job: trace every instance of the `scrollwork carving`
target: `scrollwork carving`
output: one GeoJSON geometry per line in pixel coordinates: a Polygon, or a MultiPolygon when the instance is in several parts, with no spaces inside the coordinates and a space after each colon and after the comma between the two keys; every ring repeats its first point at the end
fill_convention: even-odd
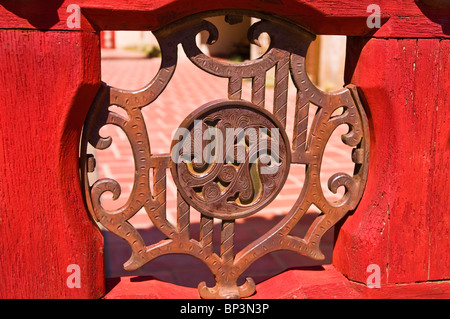
{"type": "Polygon", "coordinates": [[[172,146],[172,173],[174,180],[187,202],[202,213],[213,218],[226,219],[235,219],[248,216],[258,211],[268,204],[280,191],[289,171],[290,159],[289,141],[284,130],[280,130],[281,124],[268,112],[248,102],[222,100],[207,104],[188,116],[180,126],[190,131],[182,140],[174,139],[172,146]],[[213,156],[207,146],[212,144],[214,152],[213,156]],[[205,146],[205,137],[212,142],[205,146]],[[213,134],[209,138],[207,133],[212,130],[213,134]],[[184,153],[195,154],[187,157],[184,153]],[[199,155],[196,148],[202,150],[199,155]],[[194,125],[195,121],[200,122],[194,125]]]}
{"type": "MultiPolygon", "coordinates": [[[[248,32],[249,41],[258,45],[258,36],[265,31],[271,39],[269,50],[257,60],[238,63],[221,62],[206,55],[197,47],[195,37],[201,30],[209,33],[209,45],[218,39],[219,32],[214,25],[198,16],[180,21],[154,32],[161,47],[162,59],[160,70],[146,86],[136,91],[127,91],[111,87],[103,83],[86,119],[81,146],[81,176],[87,208],[93,218],[113,233],[127,241],[132,250],[130,259],[123,264],[126,270],[135,270],[163,254],[188,254],[204,262],[215,276],[217,284],[211,288],[200,282],[198,291],[203,298],[238,298],[250,296],[255,290],[255,283],[249,277],[244,285],[237,286],[238,277],[256,260],[266,254],[279,250],[290,250],[316,260],[322,260],[324,256],[320,250],[320,241],[325,232],[350,211],[355,209],[362,195],[367,175],[369,151],[368,123],[356,88],[351,85],[337,92],[323,93],[310,82],[305,69],[306,52],[314,35],[295,25],[263,14],[250,13],[262,20],[251,26],[248,32]],[[227,98],[208,103],[187,116],[180,126],[182,132],[172,143],[169,155],[152,153],[141,109],[155,101],[169,83],[176,67],[179,43],[188,57],[199,68],[218,77],[228,78],[227,98]],[[115,125],[123,131],[130,142],[135,164],[135,178],[131,193],[125,204],[117,209],[110,211],[103,208],[100,198],[109,191],[117,199],[121,193],[118,181],[107,178],[90,183],[88,173],[92,168],[92,157],[87,151],[88,143],[98,149],[109,148],[112,138],[99,136],[101,127],[108,124],[115,125]],[[244,218],[256,213],[276,198],[293,164],[305,165],[305,179],[303,188],[296,202],[284,218],[264,235],[237,253],[234,252],[234,234],[237,218],[244,218]],[[332,134],[339,125],[348,125],[349,131],[341,137],[343,144],[353,147],[354,176],[337,172],[328,180],[328,187],[333,193],[343,186],[344,194],[340,200],[331,203],[325,198],[320,181],[320,173],[325,147],[332,134]],[[128,220],[143,208],[154,225],[167,239],[155,243],[146,243],[128,220]],[[165,191],[168,167],[178,189],[177,208],[177,220],[175,226],[167,220],[165,191]],[[294,124],[291,142],[285,130],[287,113],[287,88],[290,76],[297,90],[294,124]],[[312,205],[318,207],[324,213],[317,217],[303,238],[289,234],[312,205]],[[264,92],[266,72],[275,66],[275,99],[271,110],[267,109],[264,92]],[[200,237],[198,241],[190,237],[189,217],[191,205],[201,212],[200,237]],[[212,236],[214,219],[220,219],[222,223],[220,253],[214,253],[212,236]],[[251,101],[241,100],[242,82],[244,78],[252,79],[251,101]],[[308,133],[307,128],[309,108],[312,103],[319,109],[308,133]],[[108,108],[114,104],[127,112],[127,119],[108,108]],[[331,116],[339,108],[344,109],[341,115],[331,116]],[[153,175],[151,186],[149,174],[153,175]]],[[[236,15],[250,12],[232,11],[236,15]]]]}

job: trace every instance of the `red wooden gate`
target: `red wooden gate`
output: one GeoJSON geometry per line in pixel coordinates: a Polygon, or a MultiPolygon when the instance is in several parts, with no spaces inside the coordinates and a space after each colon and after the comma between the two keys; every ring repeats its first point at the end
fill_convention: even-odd
{"type": "MultiPolygon", "coordinates": [[[[98,298],[106,295],[103,268],[103,237],[86,211],[81,193],[78,160],[81,131],[89,108],[100,87],[100,30],[153,30],[195,13],[226,8],[253,10],[279,15],[317,34],[340,34],[348,36],[346,69],[346,81],[359,87],[369,120],[371,150],[368,179],[364,194],[355,212],[340,225],[333,256],[333,264],[312,279],[307,271],[299,273],[288,272],[261,285],[262,296],[273,297],[267,287],[283,296],[326,297],[412,296],[425,295],[449,296],[450,261],[449,244],[450,109],[449,85],[450,19],[449,8],[443,0],[430,5],[427,1],[381,1],[369,8],[373,1],[313,1],[297,0],[275,1],[198,1],[170,0],[129,2],[120,0],[103,3],[87,0],[72,1],[20,2],[6,0],[0,5],[0,81],[3,88],[0,95],[0,237],[0,298],[98,298]],[[382,289],[373,291],[352,282],[366,283],[371,270],[370,265],[379,265],[382,289]],[[74,273],[80,273],[80,281],[69,282],[74,273]],[[395,288],[394,283],[408,283],[402,288],[395,288]],[[379,8],[380,28],[375,24],[379,8]],[[289,281],[290,287],[277,284],[289,281]],[[338,294],[334,287],[342,288],[338,294]]],[[[149,292],[143,283],[127,295],[131,283],[124,279],[118,289],[109,292],[109,298],[138,295],[170,297],[170,293],[149,292]]]]}

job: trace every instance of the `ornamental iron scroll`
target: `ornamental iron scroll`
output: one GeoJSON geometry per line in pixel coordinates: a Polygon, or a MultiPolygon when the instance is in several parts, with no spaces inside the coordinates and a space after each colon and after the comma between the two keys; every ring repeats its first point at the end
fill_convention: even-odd
{"type": "Polygon", "coordinates": [[[356,87],[350,85],[336,92],[322,92],[310,82],[305,69],[306,51],[316,36],[284,20],[263,14],[229,10],[190,17],[153,32],[160,45],[162,58],[160,69],[148,85],[137,91],[120,90],[103,83],[86,119],[81,144],[81,176],[87,208],[95,220],[128,243],[132,249],[131,257],[124,264],[124,269],[132,271],[160,256],[168,254],[188,254],[201,260],[215,276],[215,287],[209,287],[203,282],[198,285],[200,297],[205,298],[242,298],[252,295],[256,288],[253,280],[248,277],[243,285],[238,286],[237,279],[256,260],[269,253],[279,250],[289,250],[316,260],[323,260],[324,256],[319,247],[322,236],[350,211],[355,209],[362,195],[367,177],[369,150],[368,123],[356,87]],[[219,77],[228,78],[228,97],[207,103],[186,117],[179,128],[195,141],[189,145],[183,135],[174,138],[169,154],[153,154],[141,109],[155,101],[169,83],[176,67],[179,43],[188,57],[198,68],[219,77]],[[131,193],[126,203],[114,211],[106,210],[100,202],[104,192],[111,192],[115,200],[121,195],[120,183],[110,178],[99,179],[92,184],[87,174],[95,169],[95,156],[88,153],[88,143],[100,150],[109,148],[113,138],[100,136],[100,128],[111,123],[124,131],[130,143],[135,163],[135,178],[131,193]],[[209,32],[208,45],[218,40],[218,28],[203,18],[220,14],[226,14],[229,21],[239,20],[239,15],[246,14],[261,19],[249,27],[248,38],[251,43],[259,45],[258,38],[263,32],[270,36],[270,47],[260,58],[246,62],[234,63],[221,62],[204,54],[196,45],[196,35],[202,31],[209,32]],[[236,220],[254,214],[274,200],[283,187],[291,164],[305,164],[305,178],[302,190],[293,206],[281,221],[259,238],[235,254],[234,243],[236,220]],[[320,170],[326,145],[333,132],[339,125],[348,125],[349,131],[341,137],[343,143],[352,147],[352,160],[355,164],[353,176],[343,173],[336,173],[328,180],[328,188],[335,193],[339,187],[344,187],[344,195],[333,203],[325,198],[320,181],[320,170]],[[221,131],[225,137],[229,128],[236,130],[254,129],[257,135],[231,139],[231,143],[215,138],[215,151],[208,162],[196,150],[203,151],[207,145],[195,135],[221,131]],[[168,238],[148,245],[128,220],[143,208],[155,227],[168,238]],[[168,168],[177,187],[177,218],[175,226],[166,217],[166,172],[168,168]],[[297,90],[292,138],[291,142],[286,131],[287,103],[289,75],[297,90]],[[322,212],[314,221],[303,238],[289,234],[313,204],[322,212]],[[273,68],[275,72],[273,109],[268,110],[265,105],[266,72],[273,68]],[[190,237],[190,206],[201,212],[199,241],[190,237]],[[212,232],[215,218],[221,221],[220,253],[214,252],[212,232]],[[252,82],[251,101],[241,99],[243,78],[252,82]],[[307,128],[309,109],[312,104],[318,108],[308,133],[307,128]],[[109,109],[113,104],[127,111],[128,119],[109,109]],[[344,109],[341,115],[332,114],[338,109],[344,109]],[[243,153],[238,161],[239,146],[243,153]],[[228,151],[220,153],[219,148],[228,151]]]}

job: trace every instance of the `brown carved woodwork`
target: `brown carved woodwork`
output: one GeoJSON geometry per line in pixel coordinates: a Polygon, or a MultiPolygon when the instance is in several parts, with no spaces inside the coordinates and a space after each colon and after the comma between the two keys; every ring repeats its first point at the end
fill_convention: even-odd
{"type": "MultiPolygon", "coordinates": [[[[320,249],[320,241],[325,232],[357,205],[363,192],[367,175],[369,150],[368,139],[368,124],[356,87],[350,86],[336,92],[326,93],[319,90],[310,82],[305,69],[305,58],[308,47],[315,36],[297,26],[276,18],[257,13],[251,13],[262,20],[249,27],[248,40],[258,45],[258,36],[264,32],[269,34],[272,44],[260,59],[238,63],[220,62],[204,54],[196,45],[195,36],[202,31],[208,31],[210,44],[218,39],[218,31],[214,25],[198,16],[180,21],[154,32],[160,44],[162,59],[160,70],[144,89],[136,91],[120,90],[103,84],[85,122],[81,148],[81,175],[87,207],[93,218],[110,231],[127,241],[133,252],[123,268],[132,271],[165,254],[188,254],[204,262],[215,276],[216,286],[208,288],[204,282],[199,284],[199,295],[204,298],[240,298],[249,296],[255,292],[255,283],[249,277],[242,286],[237,286],[238,277],[255,261],[266,254],[279,250],[290,250],[316,260],[325,258],[320,249]],[[199,68],[218,77],[228,78],[228,98],[207,103],[186,117],[179,127],[192,137],[201,136],[188,146],[181,135],[175,137],[168,154],[153,154],[141,109],[155,101],[168,84],[175,71],[179,43],[188,57],[199,68]],[[117,181],[107,178],[90,183],[87,173],[93,170],[96,161],[87,151],[88,143],[100,150],[111,146],[112,138],[99,136],[100,127],[111,123],[122,129],[129,139],[135,162],[135,178],[133,188],[127,202],[115,211],[105,210],[101,204],[101,195],[110,191],[115,199],[120,196],[120,186],[117,181]],[[283,219],[263,236],[235,254],[234,249],[235,220],[255,214],[276,198],[284,183],[291,165],[304,165],[306,174],[303,188],[296,202],[283,219]],[[328,188],[335,193],[340,186],[346,190],[341,199],[331,203],[325,198],[320,182],[320,172],[325,146],[332,133],[339,125],[348,125],[350,131],[342,136],[342,143],[353,147],[352,159],[356,165],[353,176],[338,172],[329,179],[328,188]],[[156,243],[146,243],[128,220],[144,207],[152,223],[168,238],[156,243]],[[177,224],[173,225],[166,219],[165,204],[166,172],[168,168],[178,189],[177,210],[177,224]],[[288,81],[290,75],[297,90],[294,124],[291,142],[286,131],[288,81]],[[303,239],[289,234],[312,205],[318,207],[322,212],[311,225],[303,239]],[[266,107],[264,93],[266,72],[275,66],[274,102],[272,110],[266,107]],[[257,133],[226,141],[210,136],[205,140],[207,132],[221,132],[221,136],[227,136],[227,129],[253,129],[257,133]],[[200,237],[198,241],[190,237],[189,216],[191,206],[201,212],[200,237]],[[214,219],[220,219],[222,224],[220,254],[214,253],[212,236],[214,219]],[[242,82],[246,78],[252,79],[251,101],[241,100],[242,82]],[[319,107],[309,132],[306,131],[310,104],[319,107]],[[195,150],[204,151],[209,146],[215,146],[209,162],[195,150]],[[126,118],[108,109],[110,105],[120,106],[128,113],[126,118]],[[331,115],[338,109],[343,109],[342,115],[331,115]],[[149,173],[153,174],[153,185],[150,185],[149,173]],[[238,150],[242,150],[243,157],[237,158],[238,150]]],[[[239,16],[243,12],[229,11],[234,16],[239,16]]]]}
{"type": "Polygon", "coordinates": [[[188,136],[197,138],[185,138],[181,141],[175,137],[172,146],[172,175],[179,190],[190,206],[194,207],[203,214],[213,218],[231,220],[248,216],[258,211],[268,204],[280,191],[289,171],[290,159],[289,141],[283,129],[281,137],[276,134],[280,132],[281,124],[268,112],[251,103],[241,100],[220,100],[204,105],[188,116],[181,127],[189,130],[188,136]],[[183,155],[183,148],[187,145],[194,158],[189,157],[182,161],[183,155]],[[271,146],[277,144],[277,150],[271,146]],[[199,141],[198,145],[194,145],[195,141],[199,141]]]}

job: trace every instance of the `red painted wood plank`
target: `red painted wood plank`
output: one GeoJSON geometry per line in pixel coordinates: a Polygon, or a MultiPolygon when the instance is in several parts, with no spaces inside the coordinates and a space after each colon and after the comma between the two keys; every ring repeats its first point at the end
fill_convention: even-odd
{"type": "MultiPolygon", "coordinates": [[[[366,21],[371,12],[367,12],[367,7],[374,2],[370,0],[347,0],[343,1],[331,0],[312,1],[304,0],[280,0],[276,1],[240,0],[221,0],[217,1],[201,0],[161,0],[148,2],[144,0],[130,2],[123,0],[98,1],[88,0],[79,0],[76,4],[80,5],[82,14],[81,29],[86,30],[100,29],[105,30],[153,30],[174,21],[195,13],[226,8],[243,9],[267,12],[283,16],[310,29],[314,32],[320,34],[340,34],[356,36],[374,35],[378,37],[450,37],[450,11],[441,9],[437,10],[413,1],[401,1],[383,0],[377,1],[384,24],[379,30],[372,30],[367,27],[366,21]]],[[[5,0],[0,7],[0,28],[21,28],[63,30],[70,30],[66,21],[72,12],[67,12],[67,6],[74,1],[21,2],[10,0],[5,0]]]]}
{"type": "Polygon", "coordinates": [[[423,281],[428,280],[429,242],[429,226],[427,222],[427,215],[432,213],[428,207],[433,195],[426,192],[429,182],[430,164],[432,160],[429,153],[433,128],[431,122],[434,116],[430,107],[433,103],[426,104],[428,99],[436,97],[439,92],[436,79],[432,76],[438,50],[438,40],[399,40],[393,55],[398,58],[391,66],[397,70],[401,70],[398,80],[394,76],[395,83],[391,85],[393,96],[390,113],[396,120],[391,131],[391,149],[396,151],[390,160],[391,191],[390,232],[388,257],[389,263],[389,281],[394,282],[423,281]],[[430,61],[430,56],[435,61],[430,61]]]}
{"type": "Polygon", "coordinates": [[[431,144],[430,155],[435,160],[431,163],[430,172],[435,173],[430,175],[430,182],[428,192],[433,195],[429,207],[430,214],[428,215],[430,231],[429,280],[438,280],[444,278],[450,278],[450,256],[449,252],[450,234],[450,213],[449,213],[450,201],[450,106],[450,41],[439,41],[440,50],[436,58],[436,68],[432,71],[433,77],[438,84],[440,91],[438,95],[432,96],[426,101],[435,115],[432,122],[433,132],[431,144]]]}
{"type": "Polygon", "coordinates": [[[396,283],[443,279],[449,279],[450,264],[447,255],[450,243],[448,235],[450,227],[448,220],[449,180],[450,175],[448,133],[450,120],[448,108],[448,65],[448,40],[428,39],[373,39],[368,41],[359,54],[356,48],[362,46],[361,40],[351,38],[348,43],[355,48],[349,51],[349,67],[356,65],[354,72],[348,72],[347,79],[361,88],[368,106],[369,119],[371,126],[371,151],[368,184],[363,198],[357,210],[342,227],[334,250],[334,265],[352,280],[365,282],[367,276],[366,269],[369,264],[378,264],[382,271],[382,283],[396,283]]]}
{"type": "Polygon", "coordinates": [[[0,50],[2,54],[0,61],[0,81],[2,88],[0,92],[0,252],[0,298],[98,298],[104,294],[103,253],[103,237],[87,215],[81,195],[78,167],[78,148],[81,129],[88,109],[98,89],[100,80],[100,58],[98,38],[94,33],[70,32],[49,32],[0,30],[0,50]],[[81,288],[68,288],[66,279],[74,272],[67,269],[72,263],[80,266],[81,288]]]}
{"type": "MultiPolygon", "coordinates": [[[[379,288],[369,288],[364,285],[349,281],[331,265],[325,265],[309,268],[288,270],[284,272],[258,284],[256,292],[250,299],[369,299],[373,298],[380,299],[418,299],[422,298],[433,299],[450,299],[450,282],[415,283],[402,285],[383,285],[379,288]]],[[[137,299],[199,299],[198,293],[196,288],[178,286],[170,283],[165,283],[150,277],[121,277],[107,279],[107,292],[104,299],[122,299],[126,298],[137,299]]]]}
{"type": "Polygon", "coordinates": [[[147,277],[143,276],[139,277],[127,276],[126,277],[114,278],[106,278],[106,293],[104,297],[106,299],[199,299],[198,290],[195,288],[178,286],[171,283],[160,281],[152,277],[147,277]]]}
{"type": "Polygon", "coordinates": [[[348,217],[339,232],[333,254],[333,263],[339,271],[353,280],[365,282],[368,275],[365,271],[370,264],[375,263],[381,267],[381,283],[387,283],[386,271],[388,263],[387,257],[389,228],[389,182],[386,177],[389,171],[389,159],[391,155],[390,148],[385,144],[389,139],[390,130],[385,128],[392,125],[390,114],[385,112],[386,105],[382,110],[379,105],[389,100],[389,92],[385,88],[388,69],[379,67],[391,58],[390,53],[394,48],[395,41],[379,40],[370,40],[367,45],[366,40],[359,38],[348,38],[347,45],[347,57],[346,73],[347,81],[362,87],[364,95],[370,108],[366,108],[371,133],[370,146],[369,172],[365,190],[361,201],[356,211],[348,217]],[[350,71],[358,72],[358,80],[350,71]]]}
{"type": "MultiPolygon", "coordinates": [[[[71,8],[68,11],[68,6],[72,4],[80,5],[83,1],[66,1],[62,0],[58,1],[24,1],[4,0],[0,5],[0,28],[51,30],[76,30],[69,27],[67,21],[74,12],[71,8]]],[[[81,30],[93,31],[95,29],[82,13],[80,16],[81,21],[81,30]]]]}

